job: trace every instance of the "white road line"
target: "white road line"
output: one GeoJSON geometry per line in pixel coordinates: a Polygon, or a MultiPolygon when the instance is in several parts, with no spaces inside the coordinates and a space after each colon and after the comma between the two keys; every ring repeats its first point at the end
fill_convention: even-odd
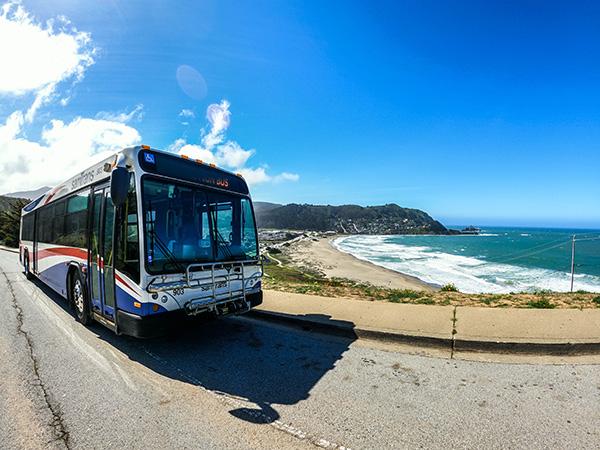
{"type": "Polygon", "coordinates": [[[271,417],[262,411],[247,409],[248,405],[239,399],[225,393],[209,389],[204,386],[200,380],[188,374],[178,367],[162,358],[144,347],[143,349],[146,354],[162,364],[177,372],[183,378],[196,385],[197,388],[214,397],[227,406],[239,409],[244,409],[245,414],[261,421],[277,429],[293,436],[301,440],[305,440],[321,448],[345,450],[350,450],[350,448],[336,443],[327,439],[321,438],[315,435],[271,417]]]}
{"type": "MultiPolygon", "coordinates": [[[[178,367],[160,357],[144,347],[142,348],[146,354],[162,364],[176,371],[183,378],[194,384],[198,388],[217,399],[225,405],[238,409],[242,408],[247,415],[301,440],[305,440],[319,447],[329,449],[350,450],[350,448],[336,443],[332,441],[315,435],[275,419],[262,411],[248,408],[248,404],[226,393],[212,390],[205,387],[200,380],[188,374],[178,367]]],[[[113,363],[116,367],[111,367],[111,363],[93,347],[85,343],[68,322],[52,310],[52,306],[57,307],[55,303],[40,293],[39,289],[33,285],[27,286],[27,279],[17,271],[18,286],[27,294],[39,301],[45,311],[44,315],[53,321],[56,328],[60,329],[79,350],[106,373],[121,378],[129,388],[135,385],[122,369],[113,363]]]]}

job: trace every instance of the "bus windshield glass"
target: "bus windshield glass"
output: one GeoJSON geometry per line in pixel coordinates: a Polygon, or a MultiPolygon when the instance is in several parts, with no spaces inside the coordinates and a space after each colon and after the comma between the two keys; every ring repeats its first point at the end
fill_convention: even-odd
{"type": "Polygon", "coordinates": [[[187,264],[220,261],[252,260],[257,258],[258,250],[256,229],[250,199],[239,195],[215,192],[201,188],[152,178],[145,178],[143,182],[143,197],[145,240],[145,256],[147,269],[151,274],[185,271],[187,264]]]}

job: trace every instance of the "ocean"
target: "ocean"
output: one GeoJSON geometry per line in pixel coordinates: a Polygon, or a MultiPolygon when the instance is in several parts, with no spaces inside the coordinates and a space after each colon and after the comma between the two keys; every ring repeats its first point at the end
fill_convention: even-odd
{"type": "MultiPolygon", "coordinates": [[[[571,278],[571,237],[575,234],[576,240],[574,290],[600,292],[600,230],[588,230],[491,227],[484,227],[479,235],[440,236],[436,235],[413,235],[391,236],[356,235],[337,238],[333,243],[337,248],[356,257],[393,270],[414,276],[426,282],[441,286],[451,282],[463,293],[504,293],[543,290],[562,292],[569,291],[571,278]]],[[[461,229],[455,226],[450,228],[461,229]]]]}

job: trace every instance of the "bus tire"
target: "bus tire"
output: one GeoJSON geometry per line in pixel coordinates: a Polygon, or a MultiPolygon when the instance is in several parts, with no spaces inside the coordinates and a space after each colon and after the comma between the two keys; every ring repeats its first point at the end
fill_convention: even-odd
{"type": "Polygon", "coordinates": [[[90,305],[89,299],[86,291],[85,286],[79,273],[75,272],[71,278],[71,297],[75,316],[78,322],[84,325],[87,325],[91,322],[90,305]]]}
{"type": "Polygon", "coordinates": [[[23,262],[24,269],[24,273],[26,277],[26,279],[31,280],[33,277],[30,270],[29,256],[27,252],[26,251],[23,262]]]}

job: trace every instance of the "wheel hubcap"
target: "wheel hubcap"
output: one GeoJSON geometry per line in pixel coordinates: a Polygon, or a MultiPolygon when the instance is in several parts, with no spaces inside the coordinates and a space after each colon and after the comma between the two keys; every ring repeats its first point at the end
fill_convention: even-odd
{"type": "Polygon", "coordinates": [[[74,303],[76,308],[79,313],[83,313],[84,303],[83,298],[83,294],[81,282],[77,279],[74,284],[73,291],[73,297],[74,303]]]}

